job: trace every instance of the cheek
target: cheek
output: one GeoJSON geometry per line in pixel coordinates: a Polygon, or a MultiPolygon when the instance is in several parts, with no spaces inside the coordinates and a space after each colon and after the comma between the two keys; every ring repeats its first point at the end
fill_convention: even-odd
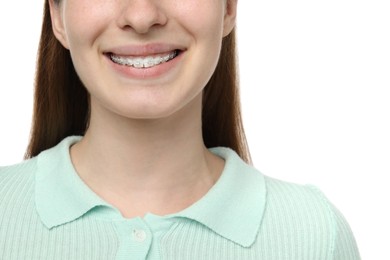
{"type": "Polygon", "coordinates": [[[99,0],[95,1],[87,0],[68,0],[64,10],[64,20],[65,30],[68,37],[69,44],[71,49],[76,49],[87,43],[91,43],[98,37],[108,24],[113,11],[113,1],[108,0],[108,1],[99,0]]]}
{"type": "Polygon", "coordinates": [[[224,7],[223,0],[181,0],[183,1],[178,1],[174,8],[176,9],[172,13],[175,17],[193,36],[198,37],[211,37],[209,36],[219,37],[222,33],[223,25],[224,7]]]}

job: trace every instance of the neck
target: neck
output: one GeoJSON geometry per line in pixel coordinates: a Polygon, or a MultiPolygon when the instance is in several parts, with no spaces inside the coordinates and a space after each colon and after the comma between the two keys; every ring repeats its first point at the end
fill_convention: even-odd
{"type": "MultiPolygon", "coordinates": [[[[186,107],[181,111],[167,118],[152,120],[133,120],[119,116],[105,115],[99,110],[99,117],[94,117],[92,112],[90,126],[84,138],[71,149],[72,160],[78,173],[85,183],[101,197],[118,208],[127,217],[138,216],[150,212],[157,214],[167,214],[179,211],[187,207],[199,199],[212,187],[219,177],[223,167],[223,160],[209,152],[205,147],[202,139],[201,118],[201,109],[186,107]]],[[[198,106],[202,105],[200,100],[191,105],[198,106]]]]}

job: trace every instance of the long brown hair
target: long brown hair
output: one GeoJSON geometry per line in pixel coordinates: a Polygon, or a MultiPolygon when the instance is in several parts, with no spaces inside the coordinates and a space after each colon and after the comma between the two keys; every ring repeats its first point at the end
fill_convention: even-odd
{"type": "MultiPolygon", "coordinates": [[[[68,50],[63,47],[53,34],[48,0],[46,0],[44,6],[44,14],[41,37],[39,46],[35,84],[34,108],[30,141],[25,155],[25,159],[34,157],[44,150],[51,148],[57,144],[64,138],[71,135],[83,135],[87,129],[90,115],[89,100],[89,95],[76,73],[68,50]]],[[[203,97],[202,125],[204,142],[207,148],[219,146],[229,147],[234,150],[247,162],[251,162],[250,155],[243,127],[238,88],[236,57],[235,30],[223,39],[221,52],[218,64],[214,73],[204,90],[203,97]]]]}

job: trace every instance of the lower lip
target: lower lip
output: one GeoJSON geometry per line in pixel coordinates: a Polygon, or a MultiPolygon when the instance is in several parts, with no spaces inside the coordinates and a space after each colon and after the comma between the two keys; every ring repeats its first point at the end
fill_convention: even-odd
{"type": "Polygon", "coordinates": [[[114,62],[110,59],[109,55],[105,55],[114,69],[115,70],[126,77],[134,79],[152,79],[162,77],[170,72],[175,69],[182,58],[184,52],[180,52],[178,56],[173,59],[155,66],[147,68],[137,68],[130,66],[121,65],[114,62]]]}

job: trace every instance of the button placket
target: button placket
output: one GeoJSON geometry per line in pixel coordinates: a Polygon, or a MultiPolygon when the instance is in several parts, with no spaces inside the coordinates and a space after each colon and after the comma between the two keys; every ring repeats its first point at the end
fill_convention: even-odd
{"type": "Polygon", "coordinates": [[[131,255],[131,260],[144,260],[148,254],[152,246],[153,234],[147,224],[140,218],[134,218],[134,219],[122,221],[116,225],[120,239],[120,243],[117,255],[115,260],[128,260],[131,255]]]}

